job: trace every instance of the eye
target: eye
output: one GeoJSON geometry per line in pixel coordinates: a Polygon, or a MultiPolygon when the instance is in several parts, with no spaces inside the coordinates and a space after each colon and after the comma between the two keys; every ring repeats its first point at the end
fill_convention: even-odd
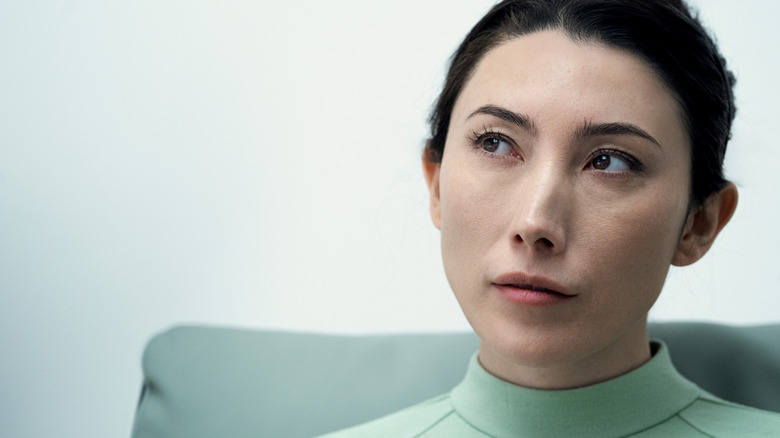
{"type": "Polygon", "coordinates": [[[636,158],[624,152],[617,150],[602,150],[597,151],[592,155],[587,168],[610,173],[623,173],[633,171],[641,171],[644,167],[636,158]]]}
{"type": "Polygon", "coordinates": [[[476,146],[488,154],[502,156],[511,156],[516,154],[516,153],[511,143],[498,134],[492,133],[487,133],[477,137],[476,146]]]}
{"type": "Polygon", "coordinates": [[[619,158],[612,155],[602,154],[595,157],[590,163],[593,169],[612,172],[621,172],[630,170],[630,166],[623,160],[619,158]]]}

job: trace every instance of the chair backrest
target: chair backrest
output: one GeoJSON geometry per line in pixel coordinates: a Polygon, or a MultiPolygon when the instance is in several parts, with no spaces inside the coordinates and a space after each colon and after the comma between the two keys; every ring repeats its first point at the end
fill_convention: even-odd
{"type": "MultiPolygon", "coordinates": [[[[174,328],[154,337],[147,346],[143,357],[144,382],[133,429],[133,438],[162,437],[309,437],[367,421],[448,391],[463,378],[468,360],[477,348],[478,340],[473,333],[361,336],[343,336],[189,326],[174,328]]],[[[651,337],[663,339],[669,346],[674,363],[683,374],[709,391],[728,400],[780,412],[780,326],[732,327],[697,323],[651,324],[651,337]]]]}

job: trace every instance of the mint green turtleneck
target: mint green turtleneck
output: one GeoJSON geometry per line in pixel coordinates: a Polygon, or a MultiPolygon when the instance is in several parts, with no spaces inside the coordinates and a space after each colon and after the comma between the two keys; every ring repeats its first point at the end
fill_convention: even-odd
{"type": "Polygon", "coordinates": [[[449,393],[380,419],[326,436],[326,438],[407,438],[564,437],[731,437],[780,437],[780,415],[726,402],[704,391],[680,375],[673,367],[666,346],[661,343],[652,342],[653,356],[646,364],[626,374],[602,383],[571,390],[538,390],[517,386],[496,378],[481,367],[475,354],[470,363],[464,380],[449,393]]]}

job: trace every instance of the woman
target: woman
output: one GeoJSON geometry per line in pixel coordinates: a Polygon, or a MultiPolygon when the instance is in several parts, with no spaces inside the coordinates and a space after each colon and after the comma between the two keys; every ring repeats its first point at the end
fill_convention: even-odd
{"type": "Polygon", "coordinates": [[[441,231],[443,260],[447,278],[466,316],[482,342],[465,378],[451,393],[368,424],[337,433],[333,437],[698,436],[780,436],[780,418],[774,414],[734,405],[707,394],[675,372],[663,343],[647,342],[646,315],[660,293],[670,265],[689,265],[704,256],[738,204],[736,187],[723,178],[722,164],[734,113],[733,78],[714,44],[682,2],[673,0],[506,0],[494,7],[475,27],[456,51],[442,92],[431,117],[432,133],[423,158],[433,222],[441,231]]]}

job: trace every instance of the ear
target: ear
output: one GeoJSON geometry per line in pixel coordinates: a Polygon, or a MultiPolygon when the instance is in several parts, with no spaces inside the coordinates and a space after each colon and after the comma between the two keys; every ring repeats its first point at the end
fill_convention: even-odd
{"type": "Polygon", "coordinates": [[[439,184],[441,164],[438,162],[433,161],[424,155],[422,161],[425,179],[429,189],[430,197],[430,212],[432,220],[437,229],[441,229],[440,187],[439,184]]]}
{"type": "Polygon", "coordinates": [[[725,188],[707,198],[703,205],[690,213],[688,217],[676,251],[672,261],[672,265],[685,266],[696,262],[709,250],[718,234],[730,220],[736,208],[738,200],[738,194],[736,186],[729,182],[725,188]]]}

